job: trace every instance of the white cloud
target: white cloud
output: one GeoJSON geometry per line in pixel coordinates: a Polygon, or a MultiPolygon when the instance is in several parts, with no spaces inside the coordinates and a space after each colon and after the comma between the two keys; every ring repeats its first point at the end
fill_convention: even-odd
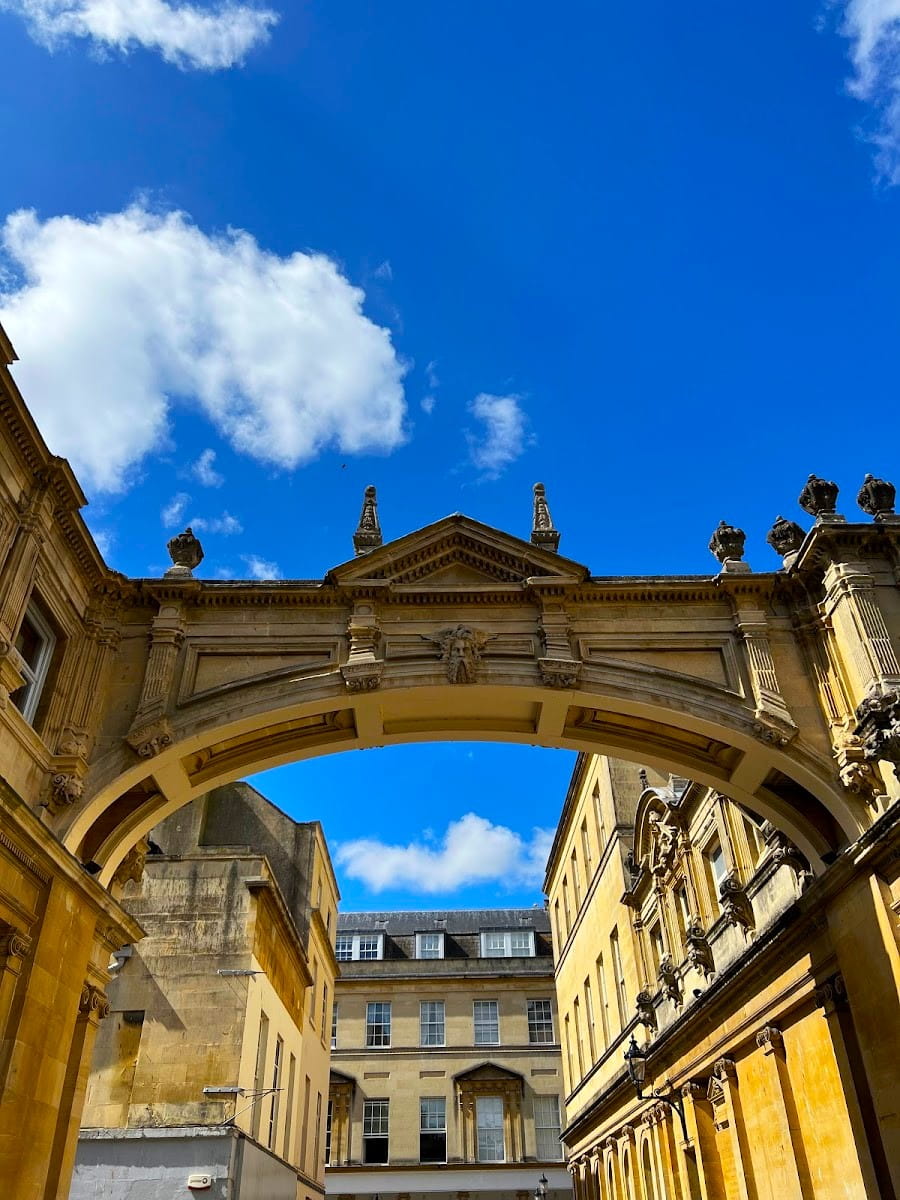
{"type": "Polygon", "coordinates": [[[520,406],[521,397],[513,394],[502,396],[481,393],[469,405],[470,413],[485,424],[481,435],[468,434],[470,457],[473,464],[489,478],[495,478],[524,452],[526,441],[526,417],[520,406]]]}
{"type": "Polygon", "coordinates": [[[240,521],[225,510],[220,517],[210,518],[194,517],[188,523],[195,533],[207,532],[215,534],[230,535],[243,532],[243,527],[240,521]]]}
{"type": "Polygon", "coordinates": [[[429,389],[436,390],[440,385],[440,380],[436,371],[437,364],[436,360],[432,360],[425,366],[425,374],[429,389]]]}
{"type": "Polygon", "coordinates": [[[389,260],[384,260],[373,272],[375,278],[382,280],[389,281],[393,280],[393,273],[392,266],[389,260]]]}
{"type": "Polygon", "coordinates": [[[266,463],[293,469],[332,445],[343,453],[388,452],[404,441],[403,367],[387,332],[362,314],[364,293],[350,284],[327,256],[298,252],[284,258],[264,251],[246,231],[208,237],[182,213],[156,214],[137,204],[123,212],[85,220],[65,216],[42,221],[31,211],[18,211],[0,227],[0,247],[22,283],[0,295],[0,317],[20,356],[15,375],[51,448],[69,458],[86,487],[108,491],[123,490],[135,465],[166,442],[174,398],[194,402],[236,449],[266,463]]]}
{"type": "Polygon", "coordinates": [[[165,528],[173,528],[179,526],[182,522],[186,507],[191,498],[189,494],[181,492],[175,495],[161,511],[161,520],[165,528]]]}
{"type": "Polygon", "coordinates": [[[108,561],[116,543],[116,537],[114,531],[104,530],[92,529],[91,534],[98,549],[104,560],[108,561]]]}
{"type": "Polygon", "coordinates": [[[183,68],[217,70],[240,65],[252,48],[268,40],[270,30],[278,20],[277,12],[229,0],[210,6],[166,0],[0,0],[0,6],[22,17],[35,40],[51,49],[73,38],[87,38],[96,48],[127,53],[136,47],[157,52],[167,61],[183,68]]]}
{"type": "Polygon", "coordinates": [[[337,848],[335,860],[347,875],[362,882],[374,893],[395,887],[426,894],[450,893],[467,885],[485,882],[540,887],[553,837],[553,830],[535,828],[529,841],[509,828],[497,825],[474,813],[469,813],[449,824],[443,839],[436,848],[421,841],[400,845],[393,845],[374,839],[363,838],[344,843],[337,848]]]}
{"type": "Polygon", "coordinates": [[[250,578],[258,580],[276,580],[282,577],[279,567],[275,562],[266,560],[254,554],[240,555],[245,564],[250,578]]]}
{"type": "Polygon", "coordinates": [[[198,459],[191,467],[191,472],[204,487],[220,487],[224,482],[224,477],[216,471],[214,465],[216,457],[216,451],[211,448],[204,449],[198,459]]]}
{"type": "Polygon", "coordinates": [[[421,399],[420,406],[424,412],[429,415],[433,412],[436,402],[436,397],[432,395],[427,395],[421,399]]]}
{"type": "Polygon", "coordinates": [[[850,0],[846,5],[843,32],[852,41],[851,56],[856,72],[850,88],[857,97],[872,104],[880,114],[881,126],[871,139],[878,148],[877,163],[880,173],[892,183],[900,183],[900,0],[850,0]]]}

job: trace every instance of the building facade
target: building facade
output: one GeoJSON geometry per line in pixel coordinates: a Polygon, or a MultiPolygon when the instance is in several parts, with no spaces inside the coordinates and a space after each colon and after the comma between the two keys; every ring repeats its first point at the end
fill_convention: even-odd
{"type": "MultiPolygon", "coordinates": [[[[852,1200],[893,1196],[885,1140],[860,1060],[859,1036],[822,907],[830,888],[846,888],[854,873],[854,861],[836,862],[819,878],[797,848],[771,825],[707,787],[600,756],[580,755],[548,867],[546,883],[553,920],[566,1092],[566,1142],[578,1200],[852,1200]]],[[[871,848],[875,862],[886,862],[897,839],[887,830],[883,845],[871,848]]]]}
{"type": "Polygon", "coordinates": [[[332,1059],[326,1187],[329,1195],[362,1197],[397,1193],[411,1197],[468,1195],[473,1200],[514,1196],[528,1200],[543,1174],[549,1193],[560,1200],[570,1192],[560,1141],[562,1079],[549,924],[543,908],[517,910],[351,913],[339,916],[336,950],[341,969],[332,1022],[332,1059]]]}
{"type": "MultiPolygon", "coordinates": [[[[900,529],[892,484],[866,476],[855,497],[860,517],[831,481],[810,475],[798,498],[800,521],[778,517],[769,532],[770,569],[749,570],[742,531],[722,522],[711,539],[716,574],[617,577],[562,556],[542,488],[535,490],[530,540],[456,514],[385,542],[371,496],[354,539],[355,555],[317,579],[304,578],[301,538],[289,580],[253,581],[194,577],[203,549],[188,531],[170,540],[171,567],[154,578],[128,579],[106,565],[81,516],[85,498],[71,469],[45,443],[8,369],[16,354],[0,331],[0,1188],[22,1200],[66,1200],[94,1040],[109,1003],[105,993],[111,953],[140,940],[141,929],[118,902],[140,840],[161,821],[212,789],[257,771],[322,754],[414,741],[487,739],[618,755],[683,774],[719,790],[785,832],[809,862],[815,879],[795,904],[810,926],[806,942],[833,956],[830,968],[816,958],[816,985],[846,997],[853,1026],[840,1082],[856,1094],[882,1196],[900,1194],[900,1101],[894,1064],[900,1060],[900,955],[896,927],[900,877],[895,831],[900,815],[900,529]]],[[[792,500],[772,495],[773,513],[792,500]]],[[[702,1086],[685,1063],[685,1081],[702,1086]]]]}
{"type": "Polygon", "coordinates": [[[72,1200],[162,1200],[185,1193],[190,1179],[209,1177],[205,1196],[247,1200],[258,1194],[270,1200],[315,1200],[324,1193],[324,1160],[332,1004],[336,969],[333,949],[338,893],[320,824],[295,822],[244,783],[218,788],[160,824],[123,890],[122,902],[146,931],[142,941],[118,953],[108,993],[110,1009],[95,1048],[71,1193],[72,1200]]]}

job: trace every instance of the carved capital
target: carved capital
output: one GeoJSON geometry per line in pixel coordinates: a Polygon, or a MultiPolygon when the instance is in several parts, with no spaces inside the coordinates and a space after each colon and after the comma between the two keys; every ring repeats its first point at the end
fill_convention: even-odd
{"type": "Polygon", "coordinates": [[[815,988],[814,997],[816,1005],[824,1010],[824,1015],[829,1016],[838,1009],[846,1005],[847,999],[844,981],[841,973],[836,973],[815,988]]]}
{"type": "Polygon", "coordinates": [[[79,1004],[79,1014],[85,1018],[100,1020],[107,1016],[110,1010],[110,1003],[105,993],[99,987],[86,982],[82,988],[79,1004]]]}
{"type": "Polygon", "coordinates": [[[137,754],[140,758],[150,759],[173,744],[173,736],[170,724],[165,717],[132,729],[125,739],[127,743],[137,754]]]}
{"type": "Polygon", "coordinates": [[[783,1036],[780,1030],[774,1025],[767,1025],[757,1032],[756,1037],[756,1043],[758,1047],[762,1048],[765,1054],[770,1054],[783,1047],[783,1036]]]}
{"type": "Polygon", "coordinates": [[[718,1081],[736,1080],[737,1073],[735,1061],[728,1057],[721,1057],[714,1062],[712,1070],[713,1075],[718,1081]]]}
{"type": "Polygon", "coordinates": [[[0,935],[0,955],[7,960],[14,959],[24,959],[29,954],[32,944],[32,937],[20,929],[7,924],[0,935]]]}

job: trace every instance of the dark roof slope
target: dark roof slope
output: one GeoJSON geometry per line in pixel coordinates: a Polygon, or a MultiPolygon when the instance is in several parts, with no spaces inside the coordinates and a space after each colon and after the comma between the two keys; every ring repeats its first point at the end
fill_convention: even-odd
{"type": "Polygon", "coordinates": [[[452,935],[474,934],[483,930],[510,929],[532,929],[539,933],[550,933],[549,915],[541,905],[532,908],[514,909],[429,910],[402,912],[339,912],[337,927],[339,931],[350,932],[379,931],[393,937],[413,934],[417,932],[444,931],[452,935]]]}

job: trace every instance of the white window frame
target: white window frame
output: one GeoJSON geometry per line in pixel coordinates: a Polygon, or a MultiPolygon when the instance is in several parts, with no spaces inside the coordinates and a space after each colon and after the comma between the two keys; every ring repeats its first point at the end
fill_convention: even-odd
{"type": "Polygon", "coordinates": [[[560,1161],[564,1158],[560,1139],[561,1129],[560,1103],[559,1096],[555,1094],[548,1095],[534,1095],[533,1104],[535,1131],[536,1153],[538,1161],[560,1161]],[[548,1155],[542,1153],[542,1138],[546,1141],[547,1135],[552,1132],[555,1145],[555,1153],[548,1155]],[[547,1110],[551,1110],[555,1117],[555,1121],[546,1124],[548,1114],[547,1110]]]}
{"type": "Polygon", "coordinates": [[[390,1001],[375,1001],[366,1003],[366,1022],[365,1043],[367,1048],[380,1049],[390,1047],[392,1031],[392,1007],[390,1001]],[[378,1036],[384,1039],[386,1028],[386,1040],[373,1040],[378,1036]],[[376,1034],[377,1029],[381,1029],[381,1035],[376,1034]]]}
{"type": "Polygon", "coordinates": [[[529,1044],[536,1045],[554,1044],[554,1030],[552,1004],[550,998],[528,998],[526,1004],[526,1011],[528,1027],[529,1044]],[[538,1015],[537,1006],[546,1006],[546,1016],[543,1011],[538,1015]],[[549,1031],[549,1037],[534,1036],[538,1034],[549,1031]]]}
{"type": "Polygon", "coordinates": [[[331,1049],[337,1049],[338,1031],[339,1003],[336,999],[332,1005],[331,1040],[331,1049]]]}
{"type": "MultiPolygon", "coordinates": [[[[502,1096],[476,1096],[475,1101],[476,1116],[475,1120],[476,1146],[476,1161],[481,1162],[505,1162],[505,1108],[502,1096]],[[499,1133],[500,1156],[483,1153],[488,1148],[483,1145],[482,1132],[494,1134],[499,1133]],[[482,1125],[480,1120],[481,1114],[488,1108],[488,1101],[494,1113],[499,1105],[500,1124],[482,1125]]],[[[496,1146],[496,1138],[492,1137],[491,1142],[496,1146]]]]}
{"type": "Polygon", "coordinates": [[[444,932],[428,931],[430,932],[417,932],[415,938],[417,959],[431,960],[444,958],[444,932]],[[427,944],[432,938],[437,944],[432,946],[427,944]]]}
{"type": "Polygon", "coordinates": [[[420,1002],[420,1045],[424,1047],[442,1047],[446,1045],[446,1028],[445,1005],[444,1000],[429,1000],[420,1002]],[[437,1036],[439,1030],[439,1040],[434,1040],[437,1036]]]}
{"type": "MultiPolygon", "coordinates": [[[[365,1144],[368,1138],[385,1138],[388,1143],[388,1152],[384,1159],[385,1164],[389,1161],[389,1152],[390,1103],[389,1099],[364,1099],[363,1112],[363,1162],[366,1163],[365,1144]],[[374,1106],[378,1106],[377,1114],[374,1106]]],[[[369,1165],[383,1165],[378,1162],[369,1165]]]]}
{"type": "Polygon", "coordinates": [[[31,602],[27,607],[19,628],[19,632],[26,621],[32,625],[40,640],[40,644],[34,666],[28,664],[20,654],[17,665],[25,681],[23,688],[25,693],[21,705],[13,703],[15,708],[29,724],[33,724],[46,680],[56,643],[56,637],[36,603],[31,602]]]}
{"type": "Polygon", "coordinates": [[[481,930],[481,957],[487,958],[496,957],[535,957],[535,944],[534,931],[529,929],[481,930]],[[514,939],[518,940],[523,939],[528,944],[514,946],[514,939]]]}
{"type": "Polygon", "coordinates": [[[420,1163],[433,1164],[447,1163],[447,1138],[446,1097],[420,1097],[420,1136],[419,1159],[420,1163]],[[421,1141],[422,1135],[436,1135],[443,1134],[444,1140],[444,1155],[442,1159],[433,1159],[423,1160],[421,1153],[421,1141]],[[427,1110],[425,1106],[435,1106],[427,1110]],[[440,1125],[433,1122],[442,1121],[440,1125]]]}
{"type": "Polygon", "coordinates": [[[500,1045],[499,1008],[499,1000],[473,1000],[473,1045],[500,1045]],[[490,1030],[494,1028],[496,1036],[492,1038],[485,1036],[485,1032],[490,1030]],[[484,1014],[492,1009],[493,1018],[484,1014]]]}
{"type": "Polygon", "coordinates": [[[375,961],[383,959],[384,941],[384,933],[376,932],[360,932],[338,931],[335,943],[335,955],[338,962],[355,961],[375,961]],[[348,958],[341,945],[341,941],[345,942],[350,939],[350,955],[348,958]],[[375,953],[371,953],[372,947],[368,944],[376,942],[375,953]]]}

